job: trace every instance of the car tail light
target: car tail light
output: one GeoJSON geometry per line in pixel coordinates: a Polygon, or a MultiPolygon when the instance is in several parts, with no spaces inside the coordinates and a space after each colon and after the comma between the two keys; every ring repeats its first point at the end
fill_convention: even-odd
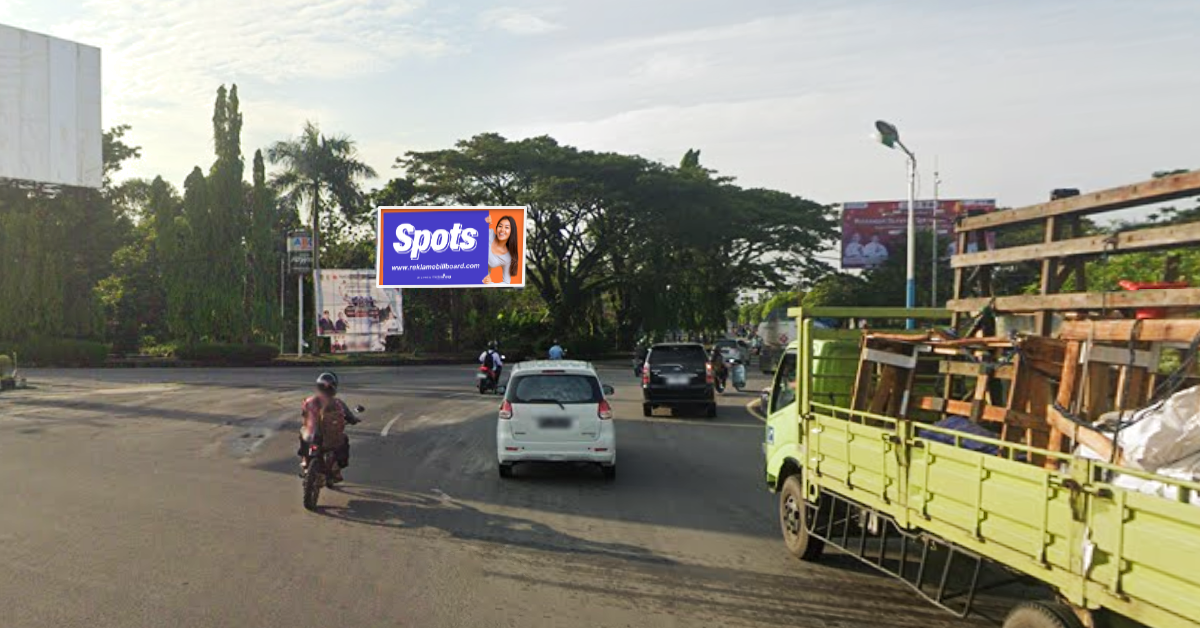
{"type": "Polygon", "coordinates": [[[643,365],[642,374],[642,381],[643,385],[649,385],[650,381],[650,369],[648,363],[643,365]]]}
{"type": "Polygon", "coordinates": [[[603,399],[598,403],[598,418],[602,420],[611,420],[613,417],[612,409],[607,400],[603,399]]]}
{"type": "Polygon", "coordinates": [[[706,363],[706,382],[710,384],[715,381],[712,363],[706,363]]]}
{"type": "Polygon", "coordinates": [[[500,420],[508,420],[512,418],[513,414],[513,408],[511,403],[506,399],[502,404],[498,416],[500,420]]]}

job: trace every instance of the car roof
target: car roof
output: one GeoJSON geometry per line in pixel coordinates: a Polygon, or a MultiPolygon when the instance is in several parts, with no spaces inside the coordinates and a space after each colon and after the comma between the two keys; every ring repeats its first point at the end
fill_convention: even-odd
{"type": "Polygon", "coordinates": [[[680,347],[698,347],[703,349],[703,345],[699,343],[687,342],[671,342],[669,343],[657,343],[651,346],[651,349],[657,348],[680,347]]]}
{"type": "Polygon", "coordinates": [[[526,374],[544,371],[563,371],[574,374],[584,374],[597,375],[591,363],[579,360],[533,360],[518,363],[513,368],[513,374],[526,374]]]}

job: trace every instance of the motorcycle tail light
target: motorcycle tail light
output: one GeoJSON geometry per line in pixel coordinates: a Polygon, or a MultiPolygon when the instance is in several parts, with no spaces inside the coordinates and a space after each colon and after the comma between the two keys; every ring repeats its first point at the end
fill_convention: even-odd
{"type": "Polygon", "coordinates": [[[603,399],[598,403],[598,418],[602,420],[611,420],[613,417],[612,409],[607,400],[603,399]]]}
{"type": "Polygon", "coordinates": [[[513,408],[511,402],[505,400],[502,404],[498,416],[500,420],[508,420],[512,418],[513,414],[513,408]]]}

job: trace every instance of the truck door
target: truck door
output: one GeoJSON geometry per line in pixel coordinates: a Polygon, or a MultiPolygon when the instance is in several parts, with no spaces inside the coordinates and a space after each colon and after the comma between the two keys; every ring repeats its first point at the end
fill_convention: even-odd
{"type": "Polygon", "coordinates": [[[799,457],[799,426],[797,380],[798,357],[796,349],[788,349],[781,358],[775,373],[766,410],[767,420],[764,450],[770,474],[775,475],[778,471],[777,467],[786,457],[799,457]]]}

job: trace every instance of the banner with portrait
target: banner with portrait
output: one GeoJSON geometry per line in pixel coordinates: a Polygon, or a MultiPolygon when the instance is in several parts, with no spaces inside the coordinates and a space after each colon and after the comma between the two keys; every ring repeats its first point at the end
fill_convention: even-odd
{"type": "Polygon", "coordinates": [[[323,269],[315,276],[317,288],[316,327],[319,336],[331,337],[331,350],[336,353],[349,352],[376,352],[385,350],[387,336],[403,334],[402,297],[400,289],[378,287],[376,271],[372,269],[361,270],[323,269]]]}

